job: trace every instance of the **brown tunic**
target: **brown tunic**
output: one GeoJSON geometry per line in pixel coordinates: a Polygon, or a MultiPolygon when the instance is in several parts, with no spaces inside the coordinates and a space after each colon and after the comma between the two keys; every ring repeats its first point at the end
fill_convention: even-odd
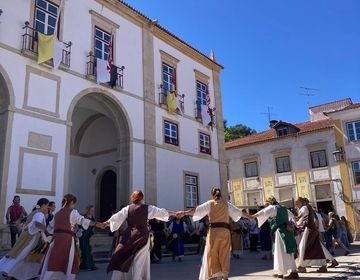
{"type": "Polygon", "coordinates": [[[138,251],[142,249],[148,242],[149,234],[147,220],[148,222],[148,205],[142,204],[131,204],[129,207],[127,221],[128,227],[125,231],[120,242],[116,248],[114,253],[111,258],[107,271],[108,272],[115,270],[123,272],[128,272],[138,251]]]}
{"type": "MultiPolygon", "coordinates": [[[[56,213],[54,217],[54,231],[53,240],[54,244],[50,253],[47,271],[58,271],[62,272],[66,275],[70,256],[70,251],[72,244],[75,235],[71,228],[70,220],[70,216],[72,209],[65,207],[56,213]]],[[[79,273],[80,258],[75,248],[71,273],[75,274],[79,273]]]]}
{"type": "Polygon", "coordinates": [[[325,256],[323,251],[321,245],[319,237],[319,232],[317,228],[314,219],[315,221],[315,213],[311,206],[306,204],[306,208],[307,207],[309,212],[308,219],[306,226],[308,228],[309,232],[307,241],[305,246],[306,246],[304,257],[304,260],[315,259],[325,259],[325,256]]]}
{"type": "MultiPolygon", "coordinates": [[[[208,272],[209,278],[215,274],[220,272],[225,273],[229,273],[230,263],[230,252],[231,242],[230,229],[221,227],[217,228],[211,228],[210,226],[208,237],[209,245],[209,249],[207,253],[208,267],[208,272]]],[[[209,223],[224,223],[228,224],[229,218],[228,203],[221,199],[220,200],[211,202],[210,210],[209,215],[209,223]]]]}

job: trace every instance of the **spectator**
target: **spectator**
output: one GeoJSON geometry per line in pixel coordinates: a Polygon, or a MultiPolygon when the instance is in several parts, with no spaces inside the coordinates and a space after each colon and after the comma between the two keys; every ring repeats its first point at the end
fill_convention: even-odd
{"type": "Polygon", "coordinates": [[[250,251],[253,252],[258,252],[257,248],[258,240],[259,230],[257,220],[250,220],[249,223],[250,242],[250,251]]]}
{"type": "Polygon", "coordinates": [[[237,259],[238,259],[241,257],[239,256],[243,254],[243,250],[242,231],[241,226],[239,222],[236,222],[232,220],[230,221],[231,241],[232,256],[237,259]]]}
{"type": "MultiPolygon", "coordinates": [[[[262,254],[261,259],[263,260],[267,260],[267,259],[271,260],[272,258],[272,248],[271,229],[270,224],[267,220],[260,228],[260,230],[259,234],[261,247],[262,254]]],[[[261,206],[260,209],[261,210],[265,208],[265,206],[261,206]]]]}
{"type": "Polygon", "coordinates": [[[161,262],[162,258],[162,246],[164,242],[165,238],[165,234],[164,231],[165,227],[164,222],[156,219],[153,219],[149,221],[149,224],[154,237],[153,244],[154,242],[153,247],[151,251],[151,255],[150,255],[152,263],[156,263],[161,262]]]}
{"type": "MultiPolygon", "coordinates": [[[[94,227],[90,226],[86,229],[80,225],[79,226],[79,231],[81,231],[81,236],[79,236],[80,245],[81,253],[81,258],[80,269],[91,270],[96,270],[97,268],[95,265],[93,258],[91,245],[90,244],[90,238],[93,236],[94,232],[94,227]]],[[[95,221],[94,214],[94,206],[92,205],[88,205],[85,210],[82,214],[86,219],[93,221],[95,221]]]]}

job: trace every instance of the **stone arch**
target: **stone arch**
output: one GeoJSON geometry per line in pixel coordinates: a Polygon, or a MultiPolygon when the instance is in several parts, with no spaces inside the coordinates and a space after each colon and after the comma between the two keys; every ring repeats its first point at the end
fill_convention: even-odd
{"type": "Polygon", "coordinates": [[[9,165],[11,145],[11,130],[13,122],[13,118],[15,103],[15,97],[13,87],[9,76],[4,67],[0,63],[0,206],[0,216],[3,220],[5,213],[5,208],[7,204],[6,197],[7,199],[7,190],[8,186],[7,183],[8,179],[9,165]]]}
{"type": "MultiPolygon", "coordinates": [[[[73,116],[78,104],[83,100],[86,99],[96,103],[103,109],[114,124],[116,136],[116,160],[113,167],[116,171],[117,179],[117,207],[128,202],[131,184],[132,148],[132,129],[129,117],[125,109],[118,99],[111,93],[103,89],[97,88],[89,88],[82,91],[74,97],[69,107],[67,115],[67,121],[68,125],[67,130],[67,142],[66,153],[65,172],[64,193],[68,192],[70,187],[70,168],[72,152],[79,152],[79,148],[85,132],[92,124],[102,117],[98,114],[94,113],[94,115],[87,118],[81,125],[74,139],[72,136],[71,128],[73,124],[73,116]]],[[[94,183],[95,193],[94,203],[98,203],[98,179],[97,178],[94,183]]],[[[104,166],[101,170],[105,168],[104,166]]]]}

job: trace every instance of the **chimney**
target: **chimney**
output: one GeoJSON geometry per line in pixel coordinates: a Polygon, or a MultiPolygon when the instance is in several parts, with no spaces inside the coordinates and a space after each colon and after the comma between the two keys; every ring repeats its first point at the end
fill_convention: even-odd
{"type": "Polygon", "coordinates": [[[269,127],[271,128],[277,123],[279,122],[276,120],[270,120],[269,123],[269,127]]]}

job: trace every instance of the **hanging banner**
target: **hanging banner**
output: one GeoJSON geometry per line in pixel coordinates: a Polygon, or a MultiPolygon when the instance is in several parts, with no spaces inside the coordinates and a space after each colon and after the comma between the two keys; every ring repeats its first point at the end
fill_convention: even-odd
{"type": "Polygon", "coordinates": [[[306,172],[298,172],[297,174],[296,172],[296,177],[297,187],[298,197],[304,197],[310,199],[308,200],[312,200],[310,198],[309,184],[308,173],[306,172]]]}
{"type": "Polygon", "coordinates": [[[263,185],[264,196],[265,200],[270,197],[274,196],[274,184],[273,177],[271,176],[267,177],[263,177],[262,179],[263,185]]]}
{"type": "Polygon", "coordinates": [[[231,182],[234,198],[234,200],[235,206],[239,206],[243,205],[243,185],[241,179],[237,179],[239,180],[232,180],[231,182]]]}

